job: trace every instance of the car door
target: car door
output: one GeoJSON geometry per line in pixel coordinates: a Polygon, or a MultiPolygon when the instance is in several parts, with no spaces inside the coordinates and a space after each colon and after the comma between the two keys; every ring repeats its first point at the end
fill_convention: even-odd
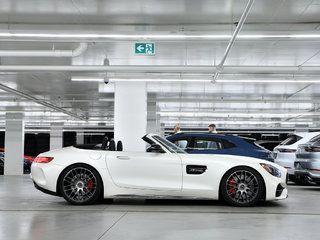
{"type": "Polygon", "coordinates": [[[119,187],[128,188],[161,190],[166,191],[170,190],[177,191],[181,191],[182,187],[182,163],[178,154],[172,153],[137,152],[108,152],[106,155],[107,166],[110,174],[115,185],[119,187]]]}

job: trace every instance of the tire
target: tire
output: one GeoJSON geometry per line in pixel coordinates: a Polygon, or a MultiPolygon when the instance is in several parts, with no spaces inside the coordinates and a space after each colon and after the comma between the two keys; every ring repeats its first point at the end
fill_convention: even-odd
{"type": "Polygon", "coordinates": [[[291,181],[295,183],[297,179],[295,175],[289,175],[289,181],[291,181]]]}
{"type": "Polygon", "coordinates": [[[246,207],[251,206],[255,204],[262,198],[264,191],[264,182],[260,174],[255,170],[251,168],[247,167],[235,167],[227,172],[223,177],[221,181],[220,187],[221,195],[225,201],[229,204],[233,206],[240,207],[246,207]]]}
{"type": "Polygon", "coordinates": [[[59,190],[64,199],[70,203],[76,205],[87,205],[92,204],[98,201],[102,193],[103,186],[101,178],[98,172],[92,167],[87,165],[81,164],[76,164],[78,165],[73,165],[65,169],[62,173],[59,178],[58,184],[59,190]]]}

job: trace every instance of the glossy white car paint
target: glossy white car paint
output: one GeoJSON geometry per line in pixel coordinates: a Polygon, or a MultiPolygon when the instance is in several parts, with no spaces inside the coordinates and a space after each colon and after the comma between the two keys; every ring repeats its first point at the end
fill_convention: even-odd
{"type": "Polygon", "coordinates": [[[301,139],[300,140],[292,144],[288,145],[281,145],[281,144],[275,147],[273,151],[275,156],[275,163],[276,163],[282,166],[287,169],[289,175],[294,175],[294,163],[296,156],[296,151],[298,147],[299,144],[303,144],[307,142],[314,137],[320,135],[320,132],[298,132],[293,134],[301,137],[301,139]],[[279,149],[290,150],[292,150],[292,152],[280,152],[279,149]]]}
{"type": "MultiPolygon", "coordinates": [[[[117,198],[130,197],[153,198],[186,198],[209,199],[218,199],[220,182],[225,173],[232,168],[239,166],[246,166],[255,169],[262,177],[265,184],[266,196],[266,200],[283,199],[287,198],[286,179],[287,170],[278,165],[262,160],[254,158],[230,155],[219,155],[209,154],[197,155],[177,153],[172,153],[163,147],[166,153],[142,152],[125,152],[94,150],[86,150],[73,147],[69,147],[40,154],[39,156],[54,157],[54,160],[48,163],[32,163],[31,177],[37,185],[46,190],[53,192],[57,192],[57,184],[59,176],[64,169],[71,165],[80,163],[89,165],[96,169],[102,178],[104,193],[104,198],[117,198]],[[203,173],[198,175],[187,174],[186,169],[187,165],[200,165],[207,166],[207,170],[203,173]],[[279,169],[281,173],[281,177],[276,177],[267,172],[260,164],[262,163],[269,164],[279,169]],[[275,193],[279,183],[284,189],[280,196],[276,197],[275,193]]],[[[148,138],[161,145],[154,137],[155,135],[149,133],[148,138]]]]}

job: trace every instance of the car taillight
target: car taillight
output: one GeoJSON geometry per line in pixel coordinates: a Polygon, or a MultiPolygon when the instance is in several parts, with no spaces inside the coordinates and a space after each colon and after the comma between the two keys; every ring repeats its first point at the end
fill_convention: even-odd
{"type": "Polygon", "coordinates": [[[33,162],[35,160],[31,157],[29,156],[25,156],[23,157],[31,162],[33,162]]]}
{"type": "Polygon", "coordinates": [[[320,147],[305,147],[305,151],[308,152],[320,152],[320,147]]]}
{"type": "Polygon", "coordinates": [[[39,163],[48,163],[54,159],[53,157],[36,157],[36,160],[35,158],[34,162],[39,163]]]}
{"type": "Polygon", "coordinates": [[[289,149],[279,148],[279,150],[278,148],[279,152],[288,153],[293,153],[297,151],[294,149],[289,149]]]}

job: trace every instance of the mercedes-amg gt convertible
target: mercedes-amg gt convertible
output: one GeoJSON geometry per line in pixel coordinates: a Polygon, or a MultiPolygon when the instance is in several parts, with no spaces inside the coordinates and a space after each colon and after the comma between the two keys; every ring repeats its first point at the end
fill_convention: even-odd
{"type": "Polygon", "coordinates": [[[285,168],[265,160],[249,157],[220,154],[197,155],[188,154],[169,141],[155,134],[148,134],[142,138],[148,145],[145,152],[128,152],[120,151],[122,147],[119,141],[116,151],[115,142],[111,140],[108,145],[105,141],[99,149],[85,149],[78,146],[65,148],[51,151],[40,154],[31,165],[31,176],[36,188],[46,193],[62,196],[69,202],[77,205],[94,203],[100,199],[129,198],[137,197],[142,198],[187,199],[211,199],[216,200],[221,198],[233,206],[252,206],[260,200],[272,200],[285,199],[287,195],[287,172],[285,168]]]}

